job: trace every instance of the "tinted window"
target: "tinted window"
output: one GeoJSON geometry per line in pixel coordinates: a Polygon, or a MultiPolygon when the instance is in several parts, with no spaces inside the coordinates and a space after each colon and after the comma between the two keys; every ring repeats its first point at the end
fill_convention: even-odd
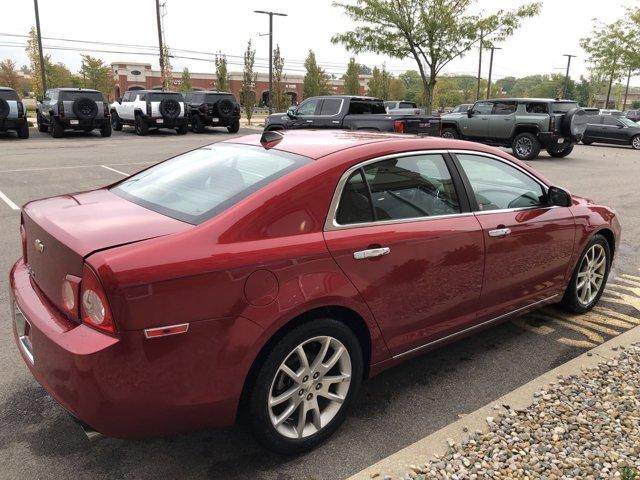
{"type": "Polygon", "coordinates": [[[351,100],[349,106],[349,114],[385,114],[386,110],[383,102],[379,101],[361,100],[351,100]]]}
{"type": "Polygon", "coordinates": [[[479,114],[490,114],[492,111],[493,107],[493,103],[491,102],[477,102],[473,107],[473,112],[479,114]]]}
{"type": "Polygon", "coordinates": [[[467,154],[456,154],[471,184],[480,211],[539,206],[543,204],[544,191],[540,184],[529,176],[518,169],[496,159],[467,154]]]}
{"type": "Polygon", "coordinates": [[[103,97],[102,93],[98,92],[82,91],[60,91],[60,99],[64,101],[74,101],[80,98],[89,98],[94,101],[103,102],[103,97]]]}
{"type": "Polygon", "coordinates": [[[495,115],[507,115],[515,113],[517,106],[517,102],[503,102],[499,101],[494,103],[494,107],[492,113],[495,115]]]}
{"type": "Polygon", "coordinates": [[[204,101],[207,103],[214,103],[220,100],[221,99],[227,99],[235,103],[235,98],[230,94],[202,94],[198,98],[199,101],[204,101]],[[200,97],[205,97],[203,98],[200,97]]]}
{"type": "Polygon", "coordinates": [[[183,99],[182,94],[178,93],[154,92],[150,92],[146,94],[146,99],[149,101],[161,101],[165,99],[173,99],[182,103],[183,99]]]}
{"type": "Polygon", "coordinates": [[[615,126],[620,126],[621,124],[618,118],[613,116],[605,116],[604,118],[603,116],[604,124],[604,125],[615,126]]]}
{"type": "Polygon", "coordinates": [[[385,107],[391,109],[395,108],[397,104],[397,102],[396,102],[386,101],[388,102],[384,102],[385,107]]]}
{"type": "Polygon", "coordinates": [[[554,113],[565,113],[574,108],[578,108],[578,104],[575,102],[555,102],[551,104],[553,112],[554,113]]]}
{"type": "Polygon", "coordinates": [[[261,147],[256,147],[229,144],[216,145],[189,152],[159,164],[127,179],[112,188],[113,192],[133,202],[160,213],[193,224],[199,224],[233,205],[243,198],[309,161],[304,157],[274,150],[266,150],[261,147]]]}
{"type": "Polygon", "coordinates": [[[361,169],[359,169],[351,175],[344,187],[336,217],[337,223],[343,225],[370,222],[374,220],[370,196],[361,169]]]}
{"type": "Polygon", "coordinates": [[[297,115],[314,115],[315,113],[316,107],[318,103],[318,99],[313,99],[304,102],[298,107],[297,111],[297,115]]]}
{"type": "Polygon", "coordinates": [[[627,118],[621,117],[619,117],[618,120],[623,124],[626,126],[631,127],[638,128],[640,125],[637,123],[627,118]]]}
{"type": "Polygon", "coordinates": [[[0,90],[0,99],[8,100],[8,101],[12,100],[16,101],[19,100],[18,96],[15,91],[9,90],[0,90]]]}
{"type": "Polygon", "coordinates": [[[320,115],[325,115],[329,116],[338,114],[340,110],[343,100],[341,99],[324,99],[321,109],[320,115]]]}
{"type": "Polygon", "coordinates": [[[399,104],[399,108],[417,108],[416,104],[411,102],[400,102],[399,104]]]}
{"type": "Polygon", "coordinates": [[[527,113],[544,114],[548,113],[547,103],[537,102],[531,102],[526,104],[526,109],[527,113]]]}

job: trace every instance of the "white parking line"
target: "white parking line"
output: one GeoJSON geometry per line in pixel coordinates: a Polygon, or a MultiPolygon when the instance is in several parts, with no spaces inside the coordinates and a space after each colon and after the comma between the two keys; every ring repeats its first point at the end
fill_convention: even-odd
{"type": "Polygon", "coordinates": [[[129,176],[129,174],[123,172],[112,168],[104,165],[101,165],[101,167],[114,172],[120,174],[124,176],[129,176]]]}
{"type": "Polygon", "coordinates": [[[10,199],[1,191],[0,192],[0,199],[2,199],[11,209],[16,210],[20,210],[20,207],[17,205],[10,199]]]}
{"type": "MultiPolygon", "coordinates": [[[[90,165],[73,165],[50,167],[38,167],[32,168],[16,169],[0,170],[0,173],[10,173],[29,172],[40,171],[53,170],[64,169],[87,168],[93,168],[99,165],[92,164],[90,165]]],[[[155,162],[133,162],[131,163],[117,163],[111,164],[116,166],[121,165],[150,165],[155,162]]]]}

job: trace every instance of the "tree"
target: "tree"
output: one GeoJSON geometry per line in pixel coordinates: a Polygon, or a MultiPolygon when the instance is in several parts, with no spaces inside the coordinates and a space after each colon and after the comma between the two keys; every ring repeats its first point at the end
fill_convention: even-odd
{"type": "Polygon", "coordinates": [[[362,75],[371,75],[372,73],[372,69],[366,65],[364,64],[360,64],[358,65],[359,73],[362,75]]]}
{"type": "Polygon", "coordinates": [[[74,75],[63,63],[59,62],[55,64],[51,63],[49,56],[45,54],[45,73],[47,80],[47,88],[72,87],[82,87],[82,79],[78,75],[74,75]]]}
{"type": "Polygon", "coordinates": [[[340,7],[351,20],[360,25],[353,30],[332,37],[332,43],[341,43],[349,50],[356,52],[369,51],[402,59],[410,56],[416,62],[425,93],[427,108],[431,109],[437,76],[450,61],[463,55],[480,40],[481,33],[486,42],[502,41],[520,27],[521,19],[537,15],[541,7],[540,3],[526,4],[512,11],[500,10],[484,18],[467,12],[476,0],[355,0],[355,5],[334,1],[334,6],[340,7]]]}
{"type": "Polygon", "coordinates": [[[38,37],[35,29],[33,26],[30,30],[27,42],[26,52],[30,63],[29,68],[32,75],[32,88],[36,96],[41,96],[44,94],[41,76],[41,65],[38,47],[38,37]]]}
{"type": "Polygon", "coordinates": [[[182,72],[181,79],[181,81],[179,89],[181,92],[186,92],[191,90],[192,88],[191,78],[189,70],[185,67],[182,72]]]}
{"type": "Polygon", "coordinates": [[[360,95],[360,83],[359,79],[360,71],[359,67],[355,60],[355,57],[351,57],[348,64],[346,72],[342,78],[344,81],[344,93],[348,95],[360,95]]]}
{"type": "Polygon", "coordinates": [[[95,89],[100,91],[108,97],[112,93],[115,83],[111,70],[108,66],[104,64],[102,60],[88,55],[81,55],[82,61],[79,76],[82,80],[82,87],[95,89]]]}
{"type": "Polygon", "coordinates": [[[240,92],[241,101],[244,109],[248,124],[251,125],[251,118],[253,113],[253,109],[256,103],[256,88],[257,76],[254,72],[255,58],[255,50],[252,50],[251,40],[249,40],[244,56],[243,80],[240,92]]]}
{"type": "Polygon", "coordinates": [[[374,67],[371,78],[369,80],[367,87],[367,95],[388,100],[391,80],[390,74],[386,70],[384,64],[381,71],[378,67],[374,67]]]}
{"type": "Polygon", "coordinates": [[[222,91],[229,91],[229,83],[227,65],[227,61],[226,56],[219,52],[215,57],[216,76],[217,80],[216,86],[217,90],[222,91]]]}
{"type": "Polygon", "coordinates": [[[315,54],[311,49],[305,61],[304,65],[306,69],[306,73],[303,80],[303,94],[304,98],[321,95],[326,95],[330,93],[329,80],[324,70],[317,65],[315,54]]]}
{"type": "Polygon", "coordinates": [[[284,111],[289,105],[285,90],[287,78],[283,72],[284,68],[284,58],[282,57],[279,45],[277,45],[273,52],[273,97],[272,106],[275,111],[284,111]]]}
{"type": "Polygon", "coordinates": [[[390,83],[388,99],[391,100],[405,100],[406,89],[403,81],[397,78],[393,78],[390,83]]]}
{"type": "Polygon", "coordinates": [[[19,89],[20,85],[20,77],[16,68],[15,62],[10,59],[4,59],[0,64],[0,85],[15,89],[19,89]]]}
{"type": "Polygon", "coordinates": [[[173,90],[173,68],[170,59],[171,54],[168,48],[165,43],[162,51],[164,70],[162,73],[163,89],[169,90],[173,90]]]}
{"type": "Polygon", "coordinates": [[[405,85],[405,100],[411,101],[420,105],[424,105],[424,91],[422,81],[419,73],[414,70],[409,70],[399,75],[399,80],[405,85]]]}

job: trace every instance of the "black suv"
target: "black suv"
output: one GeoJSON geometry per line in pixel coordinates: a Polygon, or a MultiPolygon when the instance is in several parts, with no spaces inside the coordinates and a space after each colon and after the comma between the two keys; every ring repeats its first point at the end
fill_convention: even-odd
{"type": "Polygon", "coordinates": [[[197,133],[205,132],[206,126],[219,126],[226,127],[229,133],[238,133],[240,126],[240,106],[233,95],[229,92],[207,91],[192,91],[184,94],[187,112],[192,130],[197,133]]]}
{"type": "Polygon", "coordinates": [[[15,90],[5,87],[0,87],[0,132],[5,132],[9,130],[15,130],[19,138],[24,139],[29,138],[29,130],[25,106],[20,100],[15,90]]]}
{"type": "Polygon", "coordinates": [[[112,133],[108,102],[106,102],[102,93],[98,90],[75,88],[55,88],[47,90],[43,98],[37,102],[37,117],[38,131],[43,132],[49,131],[54,138],[59,138],[63,136],[65,130],[80,130],[88,132],[98,128],[102,137],[110,137],[112,133]]]}

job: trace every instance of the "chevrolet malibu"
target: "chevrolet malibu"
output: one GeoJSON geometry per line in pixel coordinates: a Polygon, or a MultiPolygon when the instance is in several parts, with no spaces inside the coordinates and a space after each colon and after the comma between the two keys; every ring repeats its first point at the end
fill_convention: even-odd
{"type": "Polygon", "coordinates": [[[363,380],[414,356],[546,304],[557,303],[574,312],[586,312],[599,302],[621,234],[615,210],[566,192],[501,150],[457,140],[324,130],[271,132],[224,141],[174,157],[106,188],[33,201],[24,206],[21,219],[22,255],[10,272],[15,340],[25,363],[45,390],[89,431],[122,438],[137,438],[232,424],[239,418],[245,419],[259,441],[272,450],[291,454],[312,448],[337,430],[363,380]]]}

